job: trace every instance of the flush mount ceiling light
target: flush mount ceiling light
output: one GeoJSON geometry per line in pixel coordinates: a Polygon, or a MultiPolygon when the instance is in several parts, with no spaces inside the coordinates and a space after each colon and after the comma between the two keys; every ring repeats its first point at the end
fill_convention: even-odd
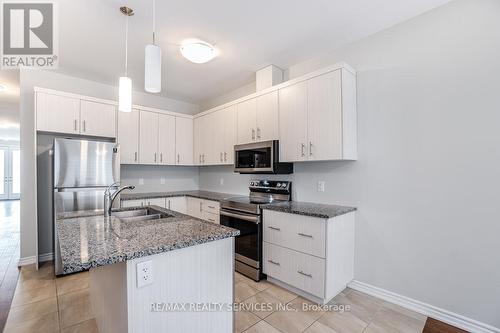
{"type": "Polygon", "coordinates": [[[145,51],[145,91],[152,93],[159,93],[161,90],[161,50],[159,46],[155,44],[156,31],[155,28],[155,0],[153,0],[152,5],[152,17],[153,39],[153,43],[146,46],[145,51]]]}
{"type": "Polygon", "coordinates": [[[180,50],[182,55],[191,62],[200,64],[208,62],[217,56],[217,51],[214,46],[213,46],[208,43],[201,41],[189,41],[191,42],[186,42],[181,45],[180,50]]]}
{"type": "Polygon", "coordinates": [[[128,18],[134,15],[133,9],[126,7],[120,7],[120,12],[126,16],[125,42],[125,75],[119,78],[119,101],[118,110],[122,112],[132,112],[132,83],[131,78],[127,76],[128,66],[128,18]]]}

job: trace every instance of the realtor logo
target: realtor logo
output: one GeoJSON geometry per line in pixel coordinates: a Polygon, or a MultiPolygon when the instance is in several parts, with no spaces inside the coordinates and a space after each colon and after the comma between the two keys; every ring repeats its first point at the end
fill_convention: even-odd
{"type": "Polygon", "coordinates": [[[2,51],[1,66],[6,69],[24,67],[39,67],[53,69],[57,67],[57,31],[55,9],[55,3],[43,2],[32,3],[19,1],[12,1],[2,3],[2,17],[3,21],[2,26],[3,30],[2,37],[2,51]]]}

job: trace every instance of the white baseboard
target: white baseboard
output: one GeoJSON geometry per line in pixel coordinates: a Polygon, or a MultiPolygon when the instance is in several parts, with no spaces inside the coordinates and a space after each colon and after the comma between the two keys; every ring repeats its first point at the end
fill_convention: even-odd
{"type": "Polygon", "coordinates": [[[39,262],[43,262],[52,261],[54,256],[53,253],[44,253],[46,254],[42,254],[38,256],[39,262]]]}
{"type": "Polygon", "coordinates": [[[393,292],[358,281],[354,280],[347,286],[353,289],[370,295],[379,298],[388,302],[393,303],[408,309],[425,315],[473,333],[500,333],[500,329],[467,317],[419,301],[408,297],[397,294],[393,292]]]}
{"type": "Polygon", "coordinates": [[[29,256],[31,257],[27,257],[21,258],[19,259],[18,266],[24,266],[37,263],[36,262],[36,256],[29,256]]]}

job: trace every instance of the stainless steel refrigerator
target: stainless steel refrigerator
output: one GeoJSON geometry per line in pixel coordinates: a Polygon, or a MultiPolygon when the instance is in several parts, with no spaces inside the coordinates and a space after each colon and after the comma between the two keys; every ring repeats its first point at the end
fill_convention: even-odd
{"type": "Polygon", "coordinates": [[[62,266],[55,222],[59,214],[78,211],[103,210],[103,196],[106,188],[116,182],[120,182],[120,161],[119,146],[115,143],[87,140],[55,138],[53,147],[54,213],[54,259],[56,276],[62,274],[62,266]]]}

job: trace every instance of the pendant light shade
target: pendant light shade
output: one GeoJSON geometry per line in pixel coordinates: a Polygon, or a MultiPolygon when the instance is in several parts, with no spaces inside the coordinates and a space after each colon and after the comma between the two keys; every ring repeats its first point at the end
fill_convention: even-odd
{"type": "Polygon", "coordinates": [[[120,12],[126,16],[125,42],[125,76],[121,76],[119,79],[119,97],[118,110],[121,112],[132,112],[132,82],[131,78],[127,76],[128,68],[128,18],[134,15],[133,10],[127,7],[120,7],[120,12]]]}
{"type": "Polygon", "coordinates": [[[119,77],[119,101],[118,110],[122,112],[131,112],[132,110],[132,82],[131,78],[123,76],[125,77],[119,77]]]}
{"type": "Polygon", "coordinates": [[[156,36],[155,25],[155,0],[152,0],[152,31],[153,29],[152,38],[152,44],[148,44],[145,49],[145,91],[152,93],[159,93],[161,90],[161,51],[160,47],[156,45],[155,40],[156,36]]]}
{"type": "Polygon", "coordinates": [[[159,93],[161,90],[161,49],[159,46],[152,44],[148,44],[145,49],[145,91],[152,93],[159,93]]]}

